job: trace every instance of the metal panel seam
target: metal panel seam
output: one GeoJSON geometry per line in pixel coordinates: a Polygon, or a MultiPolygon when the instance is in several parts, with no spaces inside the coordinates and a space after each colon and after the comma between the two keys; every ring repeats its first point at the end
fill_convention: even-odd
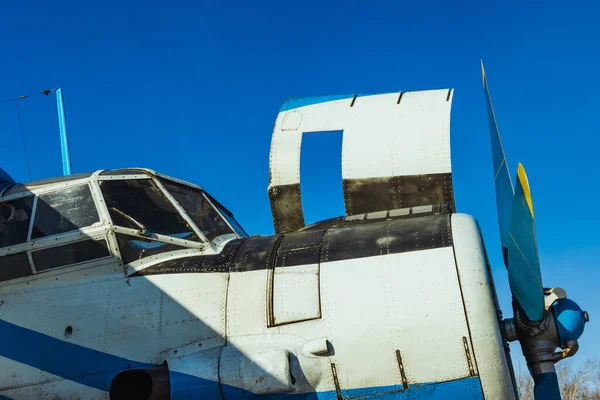
{"type": "MultiPolygon", "coordinates": [[[[480,388],[482,393],[485,399],[485,394],[482,385],[481,380],[479,377],[479,368],[475,352],[475,348],[473,344],[470,323],[467,312],[460,275],[457,264],[456,258],[455,247],[453,243],[452,245],[453,257],[460,291],[462,304],[468,331],[469,333],[469,341],[476,370],[476,375],[478,378],[480,388]]],[[[449,221],[449,234],[452,238],[453,235],[452,230],[452,215],[450,215],[448,219],[449,221]]]]}

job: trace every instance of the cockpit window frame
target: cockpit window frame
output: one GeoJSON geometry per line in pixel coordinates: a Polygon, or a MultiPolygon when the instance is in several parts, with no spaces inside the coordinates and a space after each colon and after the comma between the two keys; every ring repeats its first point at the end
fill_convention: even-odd
{"type": "Polygon", "coordinates": [[[229,211],[203,189],[197,185],[150,170],[133,168],[118,170],[100,170],[93,173],[74,175],[73,179],[65,178],[31,182],[13,186],[10,192],[0,197],[0,202],[7,202],[32,197],[31,214],[25,242],[0,248],[0,257],[18,254],[26,254],[32,274],[22,277],[12,278],[7,281],[0,280],[0,286],[21,282],[39,274],[46,276],[55,276],[55,271],[70,268],[81,270],[105,264],[111,260],[123,261],[117,238],[118,233],[150,240],[181,246],[182,249],[154,255],[140,259],[123,266],[126,274],[142,269],[163,257],[180,257],[191,254],[218,253],[223,244],[229,240],[244,236],[245,231],[240,232],[223,213],[229,211]],[[115,225],[111,217],[101,189],[101,182],[108,180],[132,180],[135,179],[150,179],[175,209],[181,218],[186,222],[197,237],[196,241],[157,234],[150,238],[133,229],[115,225]],[[99,220],[91,226],[38,238],[32,238],[38,207],[39,196],[79,185],[88,185],[99,220]],[[211,241],[164,185],[162,181],[184,186],[199,192],[231,231],[231,234],[219,236],[211,241]],[[107,241],[109,256],[66,265],[62,265],[41,271],[37,271],[32,257],[32,252],[66,245],[90,239],[107,241]]]}
{"type": "MultiPolygon", "coordinates": [[[[99,203],[94,185],[98,185],[91,175],[82,178],[65,181],[61,180],[53,181],[49,184],[31,187],[23,186],[26,190],[11,194],[0,198],[0,202],[9,202],[33,196],[33,201],[26,241],[21,243],[0,248],[0,257],[18,254],[26,254],[32,274],[14,279],[15,282],[28,279],[33,275],[46,274],[67,268],[87,268],[106,263],[108,260],[118,258],[119,253],[115,251],[115,247],[111,238],[110,227],[106,222],[103,211],[104,205],[99,203]],[[68,231],[33,239],[32,235],[38,209],[39,196],[66,189],[83,185],[87,185],[95,209],[98,214],[98,221],[92,225],[68,231]],[[72,244],[86,240],[107,241],[109,254],[105,256],[75,263],[62,265],[42,271],[37,271],[32,255],[33,252],[72,244]]],[[[1,286],[5,281],[0,281],[1,286]]],[[[7,281],[12,283],[13,279],[7,281]]]]}
{"type": "Polygon", "coordinates": [[[175,207],[179,213],[183,216],[185,220],[195,233],[200,239],[202,243],[210,244],[210,242],[199,227],[197,226],[188,214],[161,182],[161,179],[152,178],[157,185],[163,192],[163,193],[175,207]]]}
{"type": "Polygon", "coordinates": [[[16,248],[29,248],[35,244],[49,240],[56,240],[65,237],[69,237],[74,233],[84,233],[92,229],[105,225],[106,221],[102,217],[100,211],[103,206],[99,204],[94,193],[93,187],[93,183],[90,178],[86,178],[65,182],[59,185],[55,185],[18,193],[8,196],[0,198],[0,202],[11,202],[29,197],[33,197],[33,202],[26,241],[13,245],[0,248],[0,254],[7,252],[12,255],[12,250],[16,248]],[[33,229],[36,217],[38,201],[40,196],[69,188],[84,185],[88,185],[95,209],[98,214],[99,220],[95,224],[77,229],[32,239],[33,229]]]}

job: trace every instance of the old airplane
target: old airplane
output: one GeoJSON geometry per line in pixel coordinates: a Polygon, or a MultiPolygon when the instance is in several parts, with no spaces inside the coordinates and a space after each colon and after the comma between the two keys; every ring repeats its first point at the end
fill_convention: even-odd
{"type": "Polygon", "coordinates": [[[519,340],[534,379],[537,400],[560,398],[554,364],[575,353],[588,316],[559,288],[543,288],[535,236],[533,205],[525,171],[520,164],[513,190],[484,73],[483,81],[489,119],[501,241],[514,302],[514,318],[502,318],[484,242],[475,218],[455,211],[450,154],[450,113],[453,90],[439,90],[287,99],[277,116],[271,143],[269,193],[276,235],[249,237],[232,213],[200,187],[144,168],[105,170],[18,184],[3,172],[0,179],[0,399],[171,399],[194,398],[219,399],[280,398],[303,399],[517,399],[508,341],[519,340]],[[303,133],[343,129],[342,168],[346,215],[305,226],[300,193],[300,152],[303,133]]]}

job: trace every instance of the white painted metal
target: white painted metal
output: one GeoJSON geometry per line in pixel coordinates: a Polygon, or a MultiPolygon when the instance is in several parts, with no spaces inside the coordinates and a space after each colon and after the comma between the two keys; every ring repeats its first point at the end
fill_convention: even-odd
{"type": "MultiPolygon", "coordinates": [[[[264,270],[231,274],[227,307],[228,343],[239,349],[243,348],[247,335],[251,335],[254,345],[263,349],[273,347],[272,339],[260,338],[270,333],[276,335],[291,334],[308,339],[306,343],[319,342],[323,349],[323,337],[331,342],[333,354],[326,357],[316,357],[336,364],[341,389],[348,389],[372,386],[402,385],[395,350],[401,351],[409,384],[428,382],[443,382],[470,376],[470,370],[463,344],[463,337],[470,341],[452,248],[447,248],[322,263],[320,272],[321,318],[267,328],[267,292],[265,288],[268,277],[264,270]]],[[[285,348],[303,355],[302,348],[290,341],[285,348]]],[[[327,374],[328,364],[323,364],[321,374],[327,374]]],[[[226,363],[222,368],[239,368],[237,364],[228,367],[226,363]]],[[[224,374],[235,374],[231,371],[224,374]]]]}
{"type": "Polygon", "coordinates": [[[33,249],[37,250],[56,246],[78,241],[84,239],[106,235],[109,230],[109,226],[98,226],[94,227],[89,227],[78,230],[31,240],[31,241],[0,249],[0,256],[11,254],[33,249]]]}
{"type": "Polygon", "coordinates": [[[487,399],[515,399],[515,394],[511,382],[510,374],[499,324],[498,310],[494,300],[495,291],[491,275],[491,270],[487,261],[481,236],[477,223],[473,217],[462,214],[453,214],[452,219],[452,231],[458,272],[473,345],[483,391],[487,399]]]}
{"type": "Polygon", "coordinates": [[[354,100],[350,98],[308,105],[280,112],[277,118],[272,138],[270,158],[271,179],[269,187],[300,183],[300,151],[303,133],[322,131],[343,130],[342,159],[342,178],[348,179],[399,176],[451,172],[449,127],[452,92],[447,89],[403,93],[399,104],[399,93],[359,96],[354,100]]]}
{"type": "Polygon", "coordinates": [[[265,393],[269,388],[259,383],[267,379],[266,374],[281,378],[272,384],[271,391],[278,393],[293,393],[335,392],[335,385],[331,374],[330,359],[326,356],[308,356],[299,351],[307,343],[312,342],[299,335],[277,333],[275,328],[264,334],[228,337],[228,345],[223,350],[220,361],[220,375],[224,396],[226,400],[234,399],[247,398],[246,392],[265,393]],[[253,359],[262,358],[258,368],[253,365],[253,359]],[[289,381],[283,377],[287,374],[294,377],[295,381],[289,381]],[[282,355],[285,351],[288,356],[288,365],[284,361],[282,355]],[[268,356],[264,357],[265,351],[268,356]]]}
{"type": "MultiPolygon", "coordinates": [[[[119,233],[134,237],[145,240],[165,242],[166,243],[170,243],[184,247],[196,248],[201,249],[207,247],[205,242],[201,242],[193,241],[156,233],[152,233],[152,236],[148,236],[141,234],[139,230],[118,226],[114,226],[110,229],[115,233],[119,233]]],[[[204,238],[203,235],[200,239],[204,238]]]]}
{"type": "Polygon", "coordinates": [[[181,249],[157,254],[152,256],[148,256],[132,262],[125,266],[127,276],[137,273],[155,264],[160,261],[181,259],[185,257],[205,255],[210,254],[214,254],[210,249],[190,248],[183,248],[181,249]]]}
{"type": "MultiPolygon", "coordinates": [[[[38,201],[39,197],[35,195],[31,211],[31,216],[35,215],[37,208],[38,201]]],[[[26,240],[29,242],[31,239],[34,224],[30,223],[26,240]]]]}
{"type": "Polygon", "coordinates": [[[279,325],[294,322],[318,318],[321,316],[320,309],[319,278],[319,264],[310,264],[290,267],[277,267],[274,269],[273,286],[273,321],[275,325],[279,325]]]}
{"type": "Polygon", "coordinates": [[[402,208],[398,209],[390,210],[389,215],[391,217],[395,217],[400,216],[409,215],[411,211],[411,208],[402,208]]]}
{"type": "Polygon", "coordinates": [[[60,189],[66,188],[79,185],[90,181],[90,178],[82,178],[80,179],[75,179],[62,182],[31,186],[24,184],[23,187],[27,190],[2,197],[0,197],[0,202],[10,201],[18,198],[30,196],[32,193],[37,195],[60,189]]]}
{"type": "MultiPolygon", "coordinates": [[[[238,386],[252,393],[259,394],[270,394],[293,393],[295,390],[291,378],[290,351],[281,348],[269,349],[256,349],[248,354],[241,355],[237,349],[230,347],[223,350],[222,361],[232,357],[238,364],[238,374],[231,377],[234,378],[240,377],[238,382],[232,379],[229,383],[233,386],[238,386]]],[[[227,384],[226,377],[230,377],[225,375],[223,383],[227,384]]]]}
{"type": "MultiPolygon", "coordinates": [[[[2,290],[0,294],[4,306],[0,307],[0,319],[49,336],[88,348],[141,362],[158,363],[162,362],[161,353],[192,343],[206,344],[207,349],[225,345],[225,306],[227,287],[227,274],[188,274],[155,276],[142,279],[124,279],[123,273],[117,273],[113,280],[99,280],[80,277],[68,283],[64,280],[59,284],[38,284],[34,289],[29,285],[14,287],[12,291],[2,290]],[[66,337],[66,327],[72,327],[72,334],[66,337]]],[[[0,371],[13,371],[18,380],[11,374],[0,374],[0,387],[20,385],[39,385],[62,380],[58,377],[0,357],[0,371]]],[[[92,398],[94,391],[78,384],[81,398],[92,398]]],[[[43,396],[54,392],[45,390],[43,396]]],[[[212,375],[217,376],[216,365],[212,375]]]]}
{"type": "Polygon", "coordinates": [[[400,350],[409,383],[428,382],[440,382],[470,376],[462,340],[469,336],[458,284],[452,247],[438,249],[332,262],[321,265],[322,317],[327,320],[327,335],[336,349],[334,359],[339,370],[341,387],[355,387],[364,380],[367,370],[374,386],[400,384],[395,350],[400,350]],[[378,340],[368,340],[365,351],[347,351],[371,336],[378,340]]]}
{"type": "Polygon", "coordinates": [[[315,338],[317,339],[310,340],[305,343],[300,350],[302,355],[309,357],[325,356],[329,354],[329,344],[327,338],[315,338]]]}
{"type": "Polygon", "coordinates": [[[132,174],[128,175],[98,175],[97,179],[98,181],[117,180],[128,180],[133,179],[137,180],[142,179],[151,179],[151,176],[147,174],[132,174]]]}
{"type": "Polygon", "coordinates": [[[269,271],[265,269],[239,273],[231,273],[229,279],[227,303],[227,330],[228,340],[235,341],[235,337],[246,335],[259,335],[267,332],[268,320],[268,289],[267,284],[269,277],[269,271]]]}
{"type": "MultiPolygon", "coordinates": [[[[8,399],[13,399],[17,400],[22,399],[26,400],[35,399],[67,399],[96,400],[109,399],[109,393],[91,387],[87,387],[73,381],[61,379],[60,377],[48,375],[48,380],[43,383],[30,385],[13,387],[6,390],[0,391],[0,395],[8,399]]],[[[39,371],[21,364],[7,360],[6,364],[2,365],[7,371],[11,371],[14,374],[19,374],[23,371],[28,371],[23,376],[32,376],[39,375],[39,371]],[[22,365],[26,369],[19,369],[22,365]]]]}

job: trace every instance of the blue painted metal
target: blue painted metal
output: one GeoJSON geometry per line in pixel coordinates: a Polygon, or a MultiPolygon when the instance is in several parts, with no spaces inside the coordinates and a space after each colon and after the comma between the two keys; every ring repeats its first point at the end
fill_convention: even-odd
{"type": "Polygon", "coordinates": [[[352,98],[355,96],[352,94],[345,95],[336,95],[322,96],[300,97],[289,97],[284,103],[280,109],[280,112],[300,107],[316,104],[332,101],[352,98]]]}
{"type": "Polygon", "coordinates": [[[518,301],[528,318],[532,321],[542,321],[544,311],[544,298],[534,222],[533,218],[522,187],[521,183],[517,182],[515,189],[510,226],[510,240],[508,244],[508,262],[507,266],[511,291],[518,301]]]}
{"type": "MultiPolygon", "coordinates": [[[[478,377],[470,377],[457,380],[442,382],[421,383],[412,385],[405,391],[401,385],[394,385],[378,387],[369,387],[341,390],[343,399],[382,400],[427,399],[431,400],[438,399],[454,399],[475,400],[484,399],[480,382],[478,377]]],[[[296,394],[256,395],[241,389],[223,385],[223,393],[225,398],[278,400],[282,399],[303,400],[329,400],[337,398],[336,391],[313,392],[296,394]]]]}
{"type": "Polygon", "coordinates": [[[71,162],[68,138],[66,118],[64,103],[63,93],[61,88],[57,88],[56,91],[57,103],[58,119],[60,135],[61,149],[62,160],[63,168],[63,175],[71,175],[71,162]]]}
{"type": "Polygon", "coordinates": [[[582,310],[577,303],[569,299],[565,299],[554,303],[553,308],[562,345],[567,341],[572,340],[577,340],[582,334],[584,330],[586,322],[586,319],[582,310]]]}
{"type": "Polygon", "coordinates": [[[554,371],[550,373],[545,373],[537,375],[534,378],[535,385],[534,390],[534,398],[537,400],[541,399],[546,400],[561,400],[561,398],[559,386],[556,373],[554,371]]]}
{"type": "Polygon", "coordinates": [[[508,249],[510,223],[512,212],[512,206],[514,191],[502,143],[501,137],[499,132],[486,76],[482,66],[482,76],[488,119],[491,143],[493,167],[498,218],[501,242],[503,248],[508,249]]]}

